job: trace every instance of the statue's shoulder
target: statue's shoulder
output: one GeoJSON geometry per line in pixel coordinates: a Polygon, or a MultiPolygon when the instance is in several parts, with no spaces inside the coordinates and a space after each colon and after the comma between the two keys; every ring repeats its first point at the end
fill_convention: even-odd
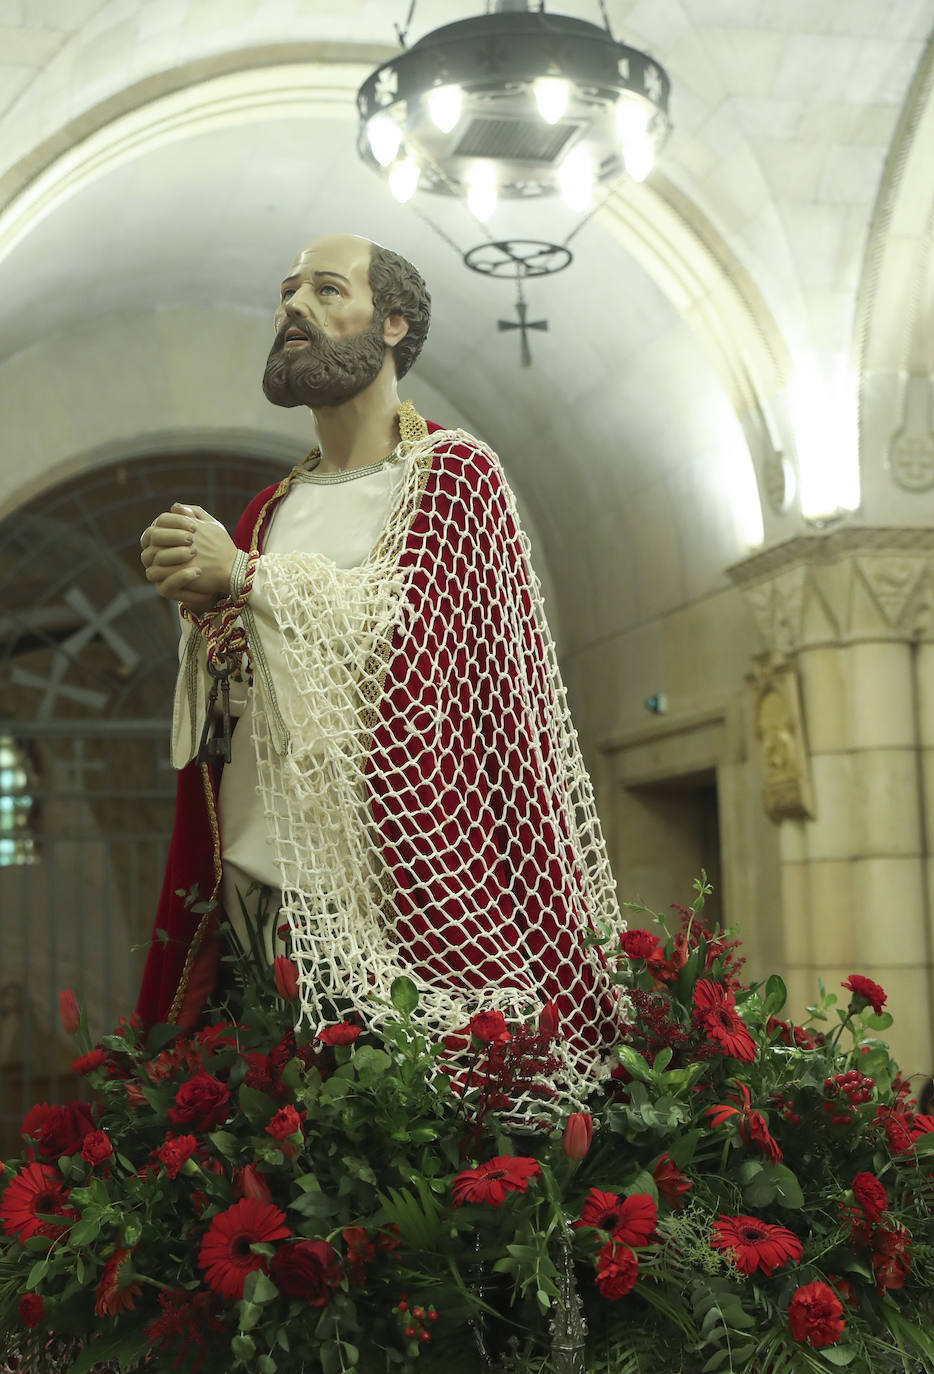
{"type": "Polygon", "coordinates": [[[428,421],[429,437],[432,441],[432,464],[441,476],[465,483],[475,489],[489,486],[491,480],[495,485],[501,479],[502,470],[498,457],[489,446],[464,430],[451,430],[428,421]]]}

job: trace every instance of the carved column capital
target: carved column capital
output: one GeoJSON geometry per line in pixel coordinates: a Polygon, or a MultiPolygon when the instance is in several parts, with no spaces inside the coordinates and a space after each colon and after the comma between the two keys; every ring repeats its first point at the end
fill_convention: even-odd
{"type": "Polygon", "coordinates": [[[769,653],[788,660],[802,648],[867,641],[934,641],[934,528],[847,527],[800,536],[760,552],[726,570],[735,584],[743,591],[769,653]]]}

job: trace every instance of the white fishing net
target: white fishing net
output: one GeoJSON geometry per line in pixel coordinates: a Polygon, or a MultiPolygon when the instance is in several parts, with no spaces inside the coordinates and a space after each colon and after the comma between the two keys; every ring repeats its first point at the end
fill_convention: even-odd
{"type": "Polygon", "coordinates": [[[604,1073],[607,1051],[618,1040],[621,1010],[599,949],[584,942],[596,925],[623,928],[590,781],[584,766],[515,501],[496,456],[462,431],[441,431],[414,444],[403,487],[377,544],[363,564],[346,570],[313,553],[267,554],[261,559],[264,628],[272,614],[280,639],[275,676],[254,654],[253,729],[263,801],[282,878],[283,912],[300,972],[301,1018],[317,1029],[337,1007],[375,1025],[388,1014],[392,980],[406,973],[420,989],[419,1015],[429,1030],[443,1036],[464,1028],[474,1012],[495,1009],[516,1017],[536,1016],[545,1001],[556,1001],[566,1039],[555,1084],[563,1101],[581,1099],[604,1073]]]}

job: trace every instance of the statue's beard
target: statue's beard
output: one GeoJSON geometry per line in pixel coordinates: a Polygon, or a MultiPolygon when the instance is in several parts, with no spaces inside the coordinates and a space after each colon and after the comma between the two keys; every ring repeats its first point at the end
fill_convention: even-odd
{"type": "Polygon", "coordinates": [[[382,368],[386,350],[383,334],[383,321],[376,320],[354,335],[341,339],[330,338],[309,321],[299,321],[292,319],[283,324],[269,353],[263,379],[263,391],[269,401],[281,407],[308,406],[314,408],[339,405],[355,396],[374,381],[382,368]],[[284,346],[287,331],[298,328],[310,339],[307,345],[284,346]]]}

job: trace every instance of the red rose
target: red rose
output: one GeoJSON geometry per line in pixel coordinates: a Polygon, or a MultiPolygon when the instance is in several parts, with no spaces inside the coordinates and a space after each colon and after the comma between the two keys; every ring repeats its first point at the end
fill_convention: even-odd
{"type": "Polygon", "coordinates": [[[314,1239],[280,1246],[270,1264],[270,1275],[277,1286],[286,1296],[303,1299],[315,1307],[325,1306],[340,1283],[341,1271],[337,1254],[325,1241],[314,1239]]]}
{"type": "Polygon", "coordinates": [[[38,1134],[38,1149],[43,1155],[52,1158],[79,1153],[85,1137],[95,1129],[90,1107],[87,1103],[79,1102],[55,1106],[45,1119],[38,1134]]]}
{"type": "Polygon", "coordinates": [[[628,958],[638,960],[646,960],[653,956],[659,949],[659,941],[649,931],[642,929],[636,929],[623,932],[620,937],[620,944],[623,952],[628,958]]]}
{"type": "Polygon", "coordinates": [[[293,1135],[302,1131],[302,1120],[299,1114],[293,1106],[287,1105],[275,1113],[265,1130],[276,1140],[281,1142],[293,1135]]]}
{"type": "Polygon", "coordinates": [[[31,1329],[38,1325],[44,1315],[44,1305],[41,1295],[34,1293],[27,1293],[20,1298],[18,1306],[18,1313],[25,1326],[31,1329]]]}
{"type": "Polygon", "coordinates": [[[863,1010],[867,1005],[871,1004],[875,1014],[880,1014],[886,1001],[886,994],[881,986],[863,975],[853,974],[841,986],[852,993],[850,1006],[858,1012],[863,1010]]]}
{"type": "Polygon", "coordinates": [[[299,996],[298,983],[298,970],[295,964],[289,959],[283,956],[277,956],[274,960],[274,973],[277,990],[280,997],[287,1001],[297,1001],[299,996]]]}
{"type": "Polygon", "coordinates": [[[80,1011],[72,991],[66,990],[59,993],[60,1014],[63,1028],[69,1034],[75,1034],[80,1026],[80,1011]]]}
{"type": "Polygon", "coordinates": [[[197,1148],[198,1143],[196,1137],[190,1133],[176,1137],[168,1136],[156,1153],[156,1157],[163,1165],[170,1179],[176,1179],[179,1171],[184,1164],[192,1155],[197,1148]]]}
{"type": "Polygon", "coordinates": [[[87,1075],[106,1063],[107,1056],[105,1051],[95,1049],[84,1055],[72,1060],[72,1069],[74,1073],[83,1076],[87,1075]]]}
{"type": "Polygon", "coordinates": [[[167,1114],[173,1125],[195,1131],[208,1131],[216,1128],[225,1122],[228,1116],[230,1093],[217,1079],[202,1071],[180,1086],[176,1094],[174,1106],[169,1108],[167,1114]]]}
{"type": "Polygon", "coordinates": [[[593,1129],[593,1123],[590,1114],[585,1112],[569,1114],[563,1136],[562,1145],[565,1155],[572,1160],[581,1160],[588,1152],[591,1144],[593,1129]]]}
{"type": "Polygon", "coordinates": [[[81,1150],[82,1158],[93,1167],[104,1162],[113,1155],[113,1149],[110,1139],[103,1130],[93,1130],[84,1139],[81,1150]]]}
{"type": "Polygon", "coordinates": [[[881,1182],[873,1175],[867,1172],[861,1172],[856,1175],[852,1184],[853,1194],[865,1217],[870,1221],[877,1221],[887,1209],[888,1205],[887,1195],[881,1182]]]}
{"type": "Polygon", "coordinates": [[[599,1253],[595,1285],[605,1298],[614,1300],[631,1291],[636,1281],[638,1273],[638,1266],[635,1254],[627,1246],[612,1242],[603,1247],[599,1253]]]}
{"type": "Polygon", "coordinates": [[[491,1044],[504,1041],[511,1038],[503,1013],[498,1011],[479,1012],[469,1019],[468,1030],[473,1037],[485,1044],[491,1044]]]}
{"type": "Polygon", "coordinates": [[[256,1165],[248,1164],[240,1169],[234,1177],[234,1198],[244,1197],[269,1204],[272,1204],[272,1195],[263,1175],[258,1172],[256,1165]]]}
{"type": "Polygon", "coordinates": [[[660,1157],[653,1171],[653,1177],[661,1197],[671,1207],[675,1209],[681,1206],[682,1197],[692,1186],[691,1181],[680,1171],[667,1154],[660,1157]]]}
{"type": "Polygon", "coordinates": [[[331,1046],[346,1045],[355,1041],[361,1033],[361,1027],[353,1023],[344,1021],[323,1028],[318,1032],[317,1037],[322,1043],[331,1046]]]}

